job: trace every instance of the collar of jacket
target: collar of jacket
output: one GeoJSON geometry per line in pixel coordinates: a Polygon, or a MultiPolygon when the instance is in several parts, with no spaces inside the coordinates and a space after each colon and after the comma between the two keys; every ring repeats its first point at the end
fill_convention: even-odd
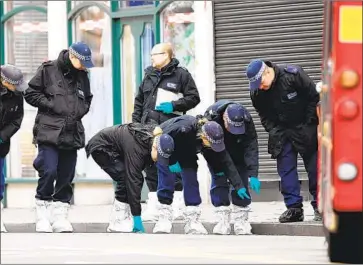
{"type": "Polygon", "coordinates": [[[10,93],[10,91],[4,86],[0,83],[0,95],[2,96],[10,93]]]}
{"type": "Polygon", "coordinates": [[[274,64],[270,61],[264,61],[264,62],[268,67],[273,68],[273,69],[275,73],[274,80],[272,82],[271,86],[269,90],[274,88],[275,83],[279,76],[280,76],[281,72],[280,68],[275,64],[274,64]]]}
{"type": "Polygon", "coordinates": [[[69,58],[69,54],[68,50],[62,50],[59,55],[57,61],[59,66],[62,71],[63,74],[66,75],[76,76],[79,71],[75,68],[73,66],[69,58]]]}
{"type": "Polygon", "coordinates": [[[175,58],[172,58],[172,59],[169,64],[168,64],[161,69],[162,70],[157,70],[157,69],[151,66],[147,67],[145,71],[146,74],[154,75],[158,76],[159,75],[169,74],[173,73],[178,66],[179,65],[179,61],[175,58]],[[160,72],[160,74],[156,73],[159,72],[160,72]]]}

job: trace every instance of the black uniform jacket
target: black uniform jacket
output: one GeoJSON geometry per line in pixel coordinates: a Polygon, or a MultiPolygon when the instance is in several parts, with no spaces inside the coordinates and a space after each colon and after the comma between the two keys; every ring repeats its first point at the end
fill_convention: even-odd
{"type": "Polygon", "coordinates": [[[130,206],[132,214],[135,216],[140,216],[141,212],[141,193],[144,181],[142,173],[146,166],[152,164],[151,155],[151,151],[153,136],[152,132],[156,126],[150,125],[143,125],[139,123],[131,123],[129,124],[117,125],[103,129],[90,139],[85,148],[88,157],[95,151],[107,153],[108,155],[110,165],[113,165],[115,160],[122,162],[122,170],[117,177],[120,181],[119,185],[124,185],[127,192],[127,199],[130,206]]]}
{"type": "Polygon", "coordinates": [[[149,123],[151,119],[158,124],[159,124],[171,118],[179,116],[173,113],[167,114],[154,110],[155,108],[158,90],[160,88],[177,94],[182,93],[183,97],[172,102],[174,111],[185,114],[185,113],[199,104],[200,100],[199,94],[193,78],[186,68],[179,67],[179,60],[173,58],[170,63],[159,71],[152,67],[151,66],[146,69],[144,78],[139,88],[134,104],[134,110],[132,117],[133,122],[149,123]]]}
{"type": "Polygon", "coordinates": [[[33,130],[34,142],[38,144],[48,144],[53,145],[61,149],[76,150],[85,146],[85,134],[83,125],[81,120],[89,111],[93,95],[90,90],[90,84],[87,72],[75,69],[72,65],[69,59],[67,50],[63,50],[60,54],[57,60],[43,63],[39,68],[36,74],[29,82],[29,87],[25,93],[25,100],[31,105],[39,109],[35,120],[35,124],[33,130]]]}
{"type": "Polygon", "coordinates": [[[269,134],[268,151],[272,156],[272,158],[276,158],[280,153],[286,140],[290,141],[298,152],[303,155],[307,155],[316,152],[317,148],[317,131],[318,119],[316,109],[319,99],[319,95],[315,88],[315,84],[300,66],[284,65],[280,66],[274,65],[270,62],[265,62],[268,66],[273,67],[275,74],[275,78],[270,89],[266,91],[260,90],[251,93],[252,103],[259,115],[263,126],[269,134]]]}
{"type": "Polygon", "coordinates": [[[0,157],[3,158],[9,153],[10,145],[10,140],[13,135],[19,130],[22,123],[24,113],[23,102],[23,97],[21,93],[17,92],[13,92],[9,90],[0,84],[0,139],[4,142],[0,144],[0,157]]]}
{"type": "Polygon", "coordinates": [[[229,100],[219,100],[208,108],[205,113],[204,116],[210,120],[214,121],[220,124],[224,130],[224,140],[226,147],[226,149],[229,153],[233,161],[237,165],[244,165],[246,169],[249,176],[253,176],[257,177],[258,175],[259,159],[257,135],[254,123],[252,118],[249,112],[245,108],[245,115],[244,119],[245,129],[245,133],[240,135],[235,135],[229,132],[225,127],[223,119],[223,115],[228,105],[233,104],[239,104],[229,100]]]}

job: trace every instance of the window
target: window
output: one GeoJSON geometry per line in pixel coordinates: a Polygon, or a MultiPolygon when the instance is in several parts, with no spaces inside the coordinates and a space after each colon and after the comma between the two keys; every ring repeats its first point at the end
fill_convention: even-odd
{"type": "MultiPolygon", "coordinates": [[[[92,57],[95,67],[90,69],[89,75],[90,79],[91,90],[94,95],[89,113],[82,120],[85,128],[86,136],[86,142],[102,129],[113,125],[112,81],[111,30],[110,19],[106,13],[97,7],[93,6],[86,9],[75,18],[74,25],[74,41],[81,41],[86,43],[92,49],[92,57]]],[[[80,150],[78,154],[78,159],[76,169],[76,177],[81,178],[109,178],[99,166],[95,163],[91,157],[87,159],[84,150],[80,150]]]]}
{"type": "Polygon", "coordinates": [[[104,50],[101,46],[105,46],[105,37],[104,30],[109,31],[110,25],[110,19],[105,12],[96,6],[88,8],[84,11],[75,19],[74,28],[75,37],[74,40],[77,41],[81,41],[87,43],[92,51],[92,59],[96,67],[104,67],[104,50]]]}
{"type": "MultiPolygon", "coordinates": [[[[88,1],[71,1],[72,7],[74,7],[82,3],[86,2],[88,1]]],[[[99,3],[106,4],[104,5],[110,6],[110,1],[96,1],[99,3]]]]}
{"type": "Polygon", "coordinates": [[[151,65],[151,56],[150,56],[152,48],[153,47],[155,42],[154,37],[154,32],[153,32],[151,23],[146,23],[145,26],[143,34],[141,38],[142,39],[141,43],[142,59],[142,71],[151,65]]]}
{"type": "Polygon", "coordinates": [[[163,11],[161,15],[162,21],[161,25],[162,29],[162,34],[161,34],[163,42],[169,42],[173,44],[174,48],[175,57],[179,60],[181,65],[187,68],[190,73],[194,76],[195,68],[195,49],[194,26],[194,11],[193,7],[194,3],[193,1],[176,1],[169,4],[163,11]]]}
{"type": "Polygon", "coordinates": [[[136,95],[137,91],[136,84],[136,77],[135,73],[136,69],[135,60],[135,42],[130,25],[125,25],[123,31],[123,35],[121,40],[122,54],[122,65],[121,69],[122,83],[122,95],[123,99],[122,101],[124,105],[122,109],[124,112],[122,122],[127,123],[132,121],[132,116],[134,105],[134,99],[136,95]]]}
{"type": "MultiPolygon", "coordinates": [[[[25,81],[29,81],[35,74],[37,69],[43,62],[47,60],[48,52],[47,15],[37,11],[25,11],[14,16],[5,22],[6,63],[10,63],[15,65],[21,69],[25,77],[25,81]]],[[[24,106],[24,118],[20,129],[11,140],[11,150],[9,156],[8,172],[10,173],[10,177],[36,177],[37,174],[33,167],[33,161],[37,154],[37,150],[32,142],[33,138],[33,127],[37,109],[25,103],[24,106]]],[[[9,11],[14,8],[27,4],[35,5],[45,7],[47,6],[47,1],[6,1],[6,10],[9,11]]]]}
{"type": "Polygon", "coordinates": [[[154,5],[154,1],[146,1],[138,0],[134,1],[126,0],[124,1],[120,1],[120,7],[123,8],[125,8],[140,7],[145,6],[152,6],[154,5]]]}

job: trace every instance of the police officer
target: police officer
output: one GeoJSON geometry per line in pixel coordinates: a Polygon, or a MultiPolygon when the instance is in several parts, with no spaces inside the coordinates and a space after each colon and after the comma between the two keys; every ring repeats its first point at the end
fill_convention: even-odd
{"type": "Polygon", "coordinates": [[[159,202],[159,218],[153,230],[154,233],[170,233],[172,226],[172,206],[174,189],[175,173],[181,173],[184,189],[184,197],[186,208],[185,213],[186,223],[184,229],[186,234],[208,234],[200,220],[201,211],[199,207],[201,200],[197,175],[197,153],[202,153],[209,165],[217,172],[223,171],[230,180],[238,192],[241,197],[248,196],[245,188],[229,155],[225,150],[225,146],[223,140],[223,130],[220,125],[213,121],[209,121],[204,118],[198,118],[188,115],[185,115],[168,120],[160,125],[160,133],[168,133],[174,140],[175,146],[175,150],[170,158],[170,167],[157,163],[159,178],[158,189],[157,194],[159,202]]]}
{"type": "Polygon", "coordinates": [[[85,133],[81,119],[87,114],[90,108],[92,97],[88,75],[86,69],[93,67],[90,48],[84,43],[78,42],[73,44],[66,50],[61,51],[57,60],[45,62],[38,69],[36,75],[29,81],[29,88],[25,94],[25,100],[31,105],[38,109],[33,130],[34,138],[34,143],[38,145],[38,155],[34,161],[33,165],[40,175],[36,192],[36,211],[37,215],[36,232],[72,232],[73,228],[67,217],[73,192],[71,184],[75,175],[75,170],[77,158],[77,150],[83,148],[85,144],[85,133]]]}
{"type": "MultiPolygon", "coordinates": [[[[20,128],[23,118],[24,111],[23,106],[23,97],[21,93],[28,87],[24,80],[22,72],[16,67],[9,64],[1,65],[0,100],[0,178],[0,201],[2,201],[5,188],[5,175],[4,168],[5,158],[10,149],[10,139],[20,128]]],[[[1,232],[6,232],[6,229],[1,219],[1,232]]],[[[2,202],[1,204],[1,210],[3,207],[2,202]]]]}
{"type": "Polygon", "coordinates": [[[301,67],[292,65],[276,65],[268,61],[256,60],[252,60],[248,66],[246,72],[250,86],[252,103],[259,115],[263,126],[269,134],[268,147],[268,151],[274,159],[277,159],[277,170],[281,180],[281,190],[287,209],[279,218],[280,223],[304,221],[303,203],[303,199],[300,193],[300,185],[297,170],[297,157],[299,153],[303,159],[309,180],[309,191],[313,197],[312,204],[315,215],[314,220],[320,220],[321,217],[317,209],[317,131],[318,119],[316,111],[317,104],[319,101],[319,95],[316,90],[314,83],[301,67]]]}
{"type": "Polygon", "coordinates": [[[174,141],[169,135],[165,134],[154,137],[153,132],[155,126],[151,125],[143,125],[139,123],[129,123],[131,124],[118,125],[103,129],[91,138],[86,147],[87,157],[91,155],[96,163],[116,182],[115,199],[111,213],[109,225],[107,229],[108,232],[144,232],[141,216],[141,203],[140,205],[142,186],[144,182],[142,170],[154,160],[159,163],[168,165],[168,159],[174,150],[174,141]],[[132,214],[133,220],[131,218],[132,214]]]}
{"type": "MultiPolygon", "coordinates": [[[[151,55],[152,65],[145,69],[145,76],[139,88],[134,104],[134,111],[131,118],[133,122],[149,123],[151,122],[159,124],[171,118],[184,114],[198,105],[200,100],[198,91],[192,76],[185,68],[179,66],[179,61],[173,57],[173,51],[171,43],[161,43],[156,45],[152,48],[151,55]]],[[[146,167],[146,181],[150,192],[147,209],[145,213],[145,220],[155,220],[157,211],[156,207],[157,199],[156,195],[157,185],[157,171],[155,166],[146,167]]],[[[180,218],[182,203],[182,183],[179,175],[176,182],[176,188],[174,208],[174,218],[180,218]]]]}
{"type": "MultiPolygon", "coordinates": [[[[260,192],[260,183],[258,179],[258,148],[257,135],[251,115],[241,104],[228,100],[220,100],[209,107],[203,115],[209,119],[216,122],[223,128],[226,151],[229,153],[246,189],[249,198],[241,199],[234,189],[231,193],[233,207],[232,208],[234,220],[234,231],[235,235],[251,234],[251,226],[248,219],[249,206],[251,202],[248,186],[250,181],[251,189],[258,193],[260,192]]],[[[230,194],[230,188],[226,178],[223,172],[215,172],[210,168],[211,176],[212,174],[211,197],[212,203],[216,208],[216,213],[218,217],[218,222],[214,228],[212,233],[225,235],[231,233],[230,218],[231,209],[229,208],[230,202],[229,196],[230,194]]]]}

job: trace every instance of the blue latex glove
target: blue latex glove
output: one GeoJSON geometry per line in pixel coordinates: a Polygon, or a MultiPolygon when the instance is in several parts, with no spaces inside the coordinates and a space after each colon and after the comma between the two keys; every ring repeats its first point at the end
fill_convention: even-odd
{"type": "Polygon", "coordinates": [[[225,176],[224,172],[217,172],[219,173],[215,173],[215,177],[216,176],[220,177],[225,176]]]}
{"type": "Polygon", "coordinates": [[[173,112],[174,110],[173,111],[173,106],[171,102],[164,102],[162,103],[158,106],[156,106],[155,110],[161,111],[166,114],[169,114],[173,112]]]}
{"type": "Polygon", "coordinates": [[[174,165],[170,165],[169,168],[170,172],[175,173],[181,173],[182,171],[181,167],[179,163],[180,162],[175,163],[174,165]]]}
{"type": "Polygon", "coordinates": [[[145,231],[142,220],[140,216],[134,216],[133,219],[134,223],[133,232],[136,233],[144,233],[145,231]]]}
{"type": "Polygon", "coordinates": [[[261,185],[259,179],[257,177],[251,176],[249,180],[251,189],[254,191],[258,194],[260,193],[260,187],[261,185]]]}
{"type": "Polygon", "coordinates": [[[242,188],[238,190],[237,193],[241,199],[250,199],[250,197],[248,196],[246,188],[242,188]]]}

